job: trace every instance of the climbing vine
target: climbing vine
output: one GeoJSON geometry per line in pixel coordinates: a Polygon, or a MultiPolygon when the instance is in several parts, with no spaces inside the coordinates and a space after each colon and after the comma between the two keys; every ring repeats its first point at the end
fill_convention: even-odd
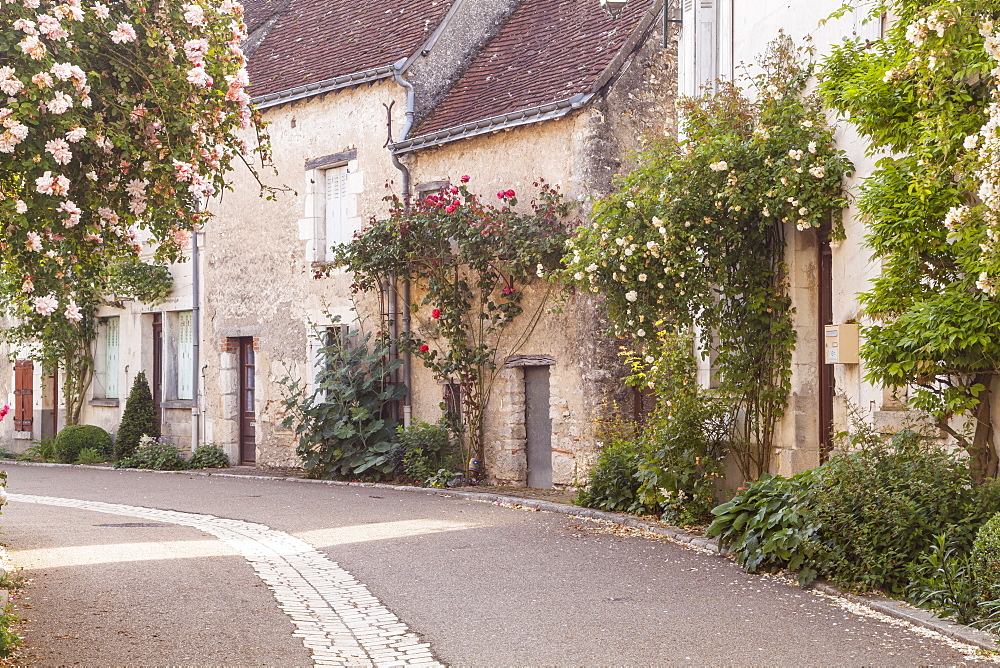
{"type": "Polygon", "coordinates": [[[832,222],[831,239],[844,238],[838,214],[846,203],[841,179],[852,166],[836,147],[818,97],[805,91],[812,69],[802,64],[797,50],[786,35],[770,44],[761,61],[761,73],[753,79],[754,101],[736,86],[722,81],[718,93],[681,101],[684,140],[657,139],[638,155],[637,168],[618,179],[616,192],[596,203],[593,222],[567,243],[565,275],[582,287],[604,294],[616,333],[647,350],[650,364],[657,358],[658,334],[678,327],[699,328],[702,355],[715,354],[720,393],[744,419],[730,431],[730,444],[743,476],[756,479],[770,464],[775,426],[783,413],[790,388],[790,363],[795,341],[784,259],[786,229],[816,229],[832,222]]]}
{"type": "Polygon", "coordinates": [[[1000,16],[1000,3],[995,0],[940,1],[894,0],[876,4],[875,17],[886,10],[897,19],[881,41],[870,43],[844,42],[825,61],[821,91],[830,107],[846,115],[882,157],[858,197],[861,215],[870,232],[866,242],[882,271],[860,298],[866,314],[876,322],[864,331],[866,342],[862,350],[868,380],[885,385],[911,388],[910,405],[933,414],[938,426],[951,434],[968,453],[978,478],[997,475],[998,464],[990,399],[1000,356],[1000,309],[997,299],[1000,271],[1000,90],[997,86],[1000,34],[994,23],[1000,16]]]}
{"type": "Polygon", "coordinates": [[[377,292],[397,279],[408,279],[423,298],[411,307],[416,328],[400,338],[400,346],[416,355],[438,380],[456,382],[461,386],[463,446],[471,460],[483,458],[483,414],[503,361],[522,347],[542,313],[552,285],[536,279],[558,269],[568,230],[576,224],[568,219],[570,209],[555,188],[542,183],[527,212],[519,211],[515,190],[498,191],[496,206],[483,201],[468,189],[469,176],[462,176],[461,183],[408,206],[393,198],[389,217],[373,221],[350,243],[334,247],[334,263],[353,273],[355,290],[377,292]],[[543,286],[537,299],[525,301],[525,288],[532,284],[543,286]]]}

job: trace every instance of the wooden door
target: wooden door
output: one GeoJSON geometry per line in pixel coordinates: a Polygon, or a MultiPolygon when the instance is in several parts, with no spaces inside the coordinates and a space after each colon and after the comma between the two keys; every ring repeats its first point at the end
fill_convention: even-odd
{"type": "Polygon", "coordinates": [[[163,354],[162,313],[157,313],[153,315],[153,357],[152,378],[150,380],[152,397],[158,423],[162,425],[162,384],[163,354]]]}
{"type": "Polygon", "coordinates": [[[549,366],[524,366],[525,397],[525,415],[527,474],[527,485],[533,488],[552,489],[552,465],[550,403],[549,366]]]}
{"type": "Polygon", "coordinates": [[[240,459],[243,464],[254,464],[256,459],[255,416],[255,354],[252,337],[239,338],[239,425],[240,459]]]}
{"type": "Polygon", "coordinates": [[[817,233],[818,297],[818,367],[819,371],[818,378],[819,447],[820,463],[825,462],[829,457],[833,446],[832,441],[834,428],[833,407],[835,388],[834,365],[825,363],[825,325],[833,324],[832,273],[832,253],[829,240],[830,226],[828,222],[820,228],[817,233]]]}
{"type": "Polygon", "coordinates": [[[15,382],[15,400],[13,421],[15,431],[31,431],[33,426],[33,362],[29,360],[19,360],[14,362],[15,382]]]}

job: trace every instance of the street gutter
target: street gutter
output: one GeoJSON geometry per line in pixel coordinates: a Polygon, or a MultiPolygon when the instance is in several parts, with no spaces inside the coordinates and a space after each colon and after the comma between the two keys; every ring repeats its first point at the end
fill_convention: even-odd
{"type": "MultiPolygon", "coordinates": [[[[717,539],[691,533],[678,527],[652,522],[628,515],[542,500],[495,493],[374,483],[310,479],[292,476],[257,475],[198,470],[164,471],[145,469],[119,469],[103,466],[32,462],[0,459],[0,463],[24,466],[76,468],[111,471],[138,471],[162,474],[178,474],[303,483],[347,487],[373,488],[405,492],[413,492],[485,502],[524,509],[557,513],[569,516],[608,522],[664,536],[669,540],[713,552],[721,558],[728,558],[720,551],[717,539]]],[[[928,611],[914,607],[904,602],[886,597],[870,595],[864,596],[845,592],[825,581],[815,581],[810,587],[821,593],[844,599],[872,610],[929,630],[992,653],[1000,652],[1000,639],[989,633],[941,618],[928,611]]]]}

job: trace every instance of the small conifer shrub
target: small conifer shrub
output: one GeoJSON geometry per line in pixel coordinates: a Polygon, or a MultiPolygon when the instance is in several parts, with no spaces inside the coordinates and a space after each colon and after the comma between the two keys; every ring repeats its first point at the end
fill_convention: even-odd
{"type": "Polygon", "coordinates": [[[115,443],[114,456],[117,461],[132,455],[139,446],[141,436],[159,437],[161,434],[159,420],[154,405],[149,385],[143,372],[139,372],[133,383],[117,433],[115,443]]]}

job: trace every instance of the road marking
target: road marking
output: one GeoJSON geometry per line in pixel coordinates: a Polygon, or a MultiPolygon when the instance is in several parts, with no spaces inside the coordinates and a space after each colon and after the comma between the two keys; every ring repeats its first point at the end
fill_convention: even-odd
{"type": "Polygon", "coordinates": [[[199,514],[90,501],[9,493],[9,501],[74,508],[188,526],[215,536],[247,559],[296,627],[293,635],[302,639],[304,646],[311,652],[315,666],[361,665],[365,666],[442,665],[435,661],[428,643],[424,643],[358,581],[352,575],[301,539],[260,524],[199,514]]]}

